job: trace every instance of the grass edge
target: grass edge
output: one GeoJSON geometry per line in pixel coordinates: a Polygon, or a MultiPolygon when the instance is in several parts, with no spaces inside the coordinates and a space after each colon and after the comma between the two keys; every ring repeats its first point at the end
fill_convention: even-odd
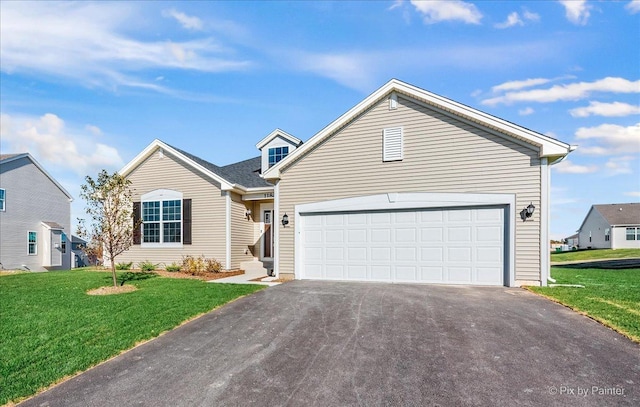
{"type": "Polygon", "coordinates": [[[537,292],[532,290],[530,286],[525,286],[521,287],[528,291],[534,294],[547,299],[553,302],[563,306],[577,313],[590,319],[611,330],[620,334],[629,339],[633,342],[640,344],[640,337],[637,337],[621,329],[611,325],[607,321],[596,316],[591,315],[584,311],[578,308],[565,303],[555,298],[545,294],[537,292]]]}

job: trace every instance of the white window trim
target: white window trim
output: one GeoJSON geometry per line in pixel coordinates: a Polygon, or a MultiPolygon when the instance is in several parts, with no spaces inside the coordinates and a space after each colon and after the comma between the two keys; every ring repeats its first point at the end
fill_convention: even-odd
{"type": "Polygon", "coordinates": [[[37,231],[27,231],[27,255],[32,256],[37,256],[38,254],[38,235],[37,231]],[[35,242],[31,243],[29,239],[29,237],[31,233],[35,233],[35,242]],[[30,253],[30,252],[29,248],[31,244],[34,244],[35,249],[35,253],[30,253]]]}
{"type": "Polygon", "coordinates": [[[2,201],[2,208],[0,208],[0,212],[2,212],[6,211],[6,189],[2,188],[0,188],[0,191],[2,191],[4,192],[4,196],[0,201],[2,201]]]}
{"type": "Polygon", "coordinates": [[[181,192],[165,189],[158,189],[145,194],[141,196],[140,212],[141,210],[140,219],[143,219],[143,202],[160,202],[160,219],[158,223],[160,223],[160,242],[156,243],[144,242],[144,222],[141,223],[140,228],[140,235],[141,239],[140,244],[142,248],[182,248],[184,239],[183,232],[183,217],[184,213],[183,202],[183,195],[181,192]],[[174,200],[180,200],[180,232],[181,241],[178,243],[173,242],[169,243],[162,242],[163,238],[164,230],[163,226],[165,222],[178,222],[176,221],[162,221],[162,214],[163,210],[162,203],[164,201],[171,201],[174,200]]]}

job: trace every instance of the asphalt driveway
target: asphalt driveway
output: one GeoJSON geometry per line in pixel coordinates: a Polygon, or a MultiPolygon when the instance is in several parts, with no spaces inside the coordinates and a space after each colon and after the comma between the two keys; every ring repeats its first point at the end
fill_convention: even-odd
{"type": "Polygon", "coordinates": [[[579,406],[640,405],[640,346],[587,318],[520,289],[455,287],[449,286],[297,281],[264,290],[221,308],[24,402],[23,406],[281,406],[337,406],[354,405],[417,406],[511,406],[516,405],[579,406]]]}

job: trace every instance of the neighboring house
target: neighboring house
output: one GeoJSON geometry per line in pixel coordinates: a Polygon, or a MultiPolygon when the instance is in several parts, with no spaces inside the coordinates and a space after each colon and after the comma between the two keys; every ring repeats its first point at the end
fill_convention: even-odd
{"type": "Polygon", "coordinates": [[[579,234],[577,233],[575,234],[570,236],[565,239],[567,245],[571,248],[576,247],[576,248],[579,247],[579,234]]]}
{"type": "Polygon", "coordinates": [[[92,263],[84,250],[88,242],[78,236],[72,235],[71,239],[71,243],[73,256],[73,268],[81,267],[85,267],[90,265],[95,264],[95,259],[92,263]]]}
{"type": "Polygon", "coordinates": [[[121,261],[180,262],[182,254],[203,255],[221,260],[226,269],[238,268],[254,260],[272,264],[276,275],[282,278],[492,285],[546,284],[549,270],[549,212],[550,166],[564,158],[573,149],[569,145],[405,83],[393,79],[304,143],[278,129],[256,144],[262,156],[235,164],[220,167],[156,139],[120,171],[133,182],[134,211],[143,223],[131,249],[120,257],[121,261]]]}
{"type": "Polygon", "coordinates": [[[589,248],[600,249],[607,248],[611,249],[630,248],[640,248],[640,203],[628,203],[624,204],[608,204],[592,205],[587,215],[581,225],[578,231],[580,248],[589,248]]]}
{"type": "Polygon", "coordinates": [[[68,241],[70,236],[71,196],[30,154],[0,154],[0,266],[5,269],[25,269],[36,271],[63,269],[71,269],[72,252],[68,241]]]}

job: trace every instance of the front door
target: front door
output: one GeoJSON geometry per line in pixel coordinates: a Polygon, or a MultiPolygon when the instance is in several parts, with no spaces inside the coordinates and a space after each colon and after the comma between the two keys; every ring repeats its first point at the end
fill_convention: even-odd
{"type": "Polygon", "coordinates": [[[261,258],[269,260],[273,258],[273,230],[272,226],[273,216],[273,204],[268,204],[266,205],[261,205],[261,225],[262,233],[261,258]]]}

